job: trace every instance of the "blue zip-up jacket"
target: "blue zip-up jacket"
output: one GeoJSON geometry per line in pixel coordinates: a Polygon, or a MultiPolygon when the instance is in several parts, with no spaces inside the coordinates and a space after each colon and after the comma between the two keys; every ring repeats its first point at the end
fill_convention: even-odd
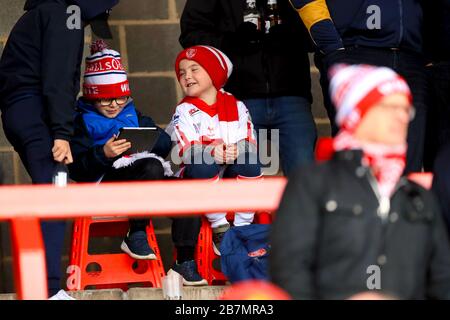
{"type": "Polygon", "coordinates": [[[297,10],[317,47],[322,53],[326,54],[345,47],[358,45],[363,46],[385,48],[399,48],[420,53],[422,52],[422,6],[423,0],[290,0],[292,4],[297,10]]]}
{"type": "MultiPolygon", "coordinates": [[[[104,144],[96,144],[94,140],[90,135],[85,122],[83,115],[90,110],[94,110],[94,107],[91,107],[81,99],[78,102],[78,111],[76,114],[74,123],[75,133],[70,143],[74,162],[69,167],[70,178],[78,182],[95,182],[112,167],[113,162],[119,158],[106,158],[103,148],[104,144]]],[[[172,144],[170,137],[164,130],[158,127],[160,134],[159,138],[152,150],[152,152],[164,158],[166,158],[170,152],[172,144]]],[[[139,127],[157,127],[152,118],[143,115],[136,109],[139,127]]]]}

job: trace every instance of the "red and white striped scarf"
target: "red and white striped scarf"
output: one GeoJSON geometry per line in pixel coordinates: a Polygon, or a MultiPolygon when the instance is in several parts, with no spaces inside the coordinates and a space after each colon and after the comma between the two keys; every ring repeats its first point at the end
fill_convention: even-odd
{"type": "Polygon", "coordinates": [[[189,103],[197,107],[197,108],[213,117],[217,114],[218,115],[221,137],[226,144],[238,142],[239,115],[237,103],[239,103],[234,96],[220,89],[217,93],[216,103],[211,106],[199,98],[195,97],[186,97],[181,101],[183,102],[189,103]]]}
{"type": "Polygon", "coordinates": [[[362,164],[370,167],[378,183],[378,188],[381,196],[390,198],[404,170],[406,158],[407,143],[393,146],[383,144],[369,143],[362,142],[356,139],[352,134],[345,130],[343,130],[333,140],[334,151],[351,150],[359,149],[363,151],[363,157],[362,164]]]}

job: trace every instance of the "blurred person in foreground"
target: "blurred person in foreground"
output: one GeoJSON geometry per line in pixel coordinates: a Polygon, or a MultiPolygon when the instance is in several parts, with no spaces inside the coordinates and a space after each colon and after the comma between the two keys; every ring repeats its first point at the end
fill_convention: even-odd
{"type": "Polygon", "coordinates": [[[334,155],[330,161],[300,168],[288,183],[273,226],[271,260],[271,275],[274,283],[284,289],[295,299],[346,299],[356,294],[370,290],[404,299],[450,299],[450,247],[440,211],[432,193],[402,176],[404,170],[407,147],[406,141],[408,125],[414,114],[410,90],[404,79],[389,68],[364,65],[337,65],[331,71],[330,93],[337,110],[336,120],[341,129],[332,144],[334,155]]]}

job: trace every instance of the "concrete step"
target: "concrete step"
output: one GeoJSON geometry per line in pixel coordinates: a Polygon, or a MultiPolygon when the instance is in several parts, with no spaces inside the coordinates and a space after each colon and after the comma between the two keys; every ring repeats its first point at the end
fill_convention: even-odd
{"type": "MultiPolygon", "coordinates": [[[[67,293],[78,300],[163,300],[163,293],[161,288],[132,288],[125,292],[120,289],[90,290],[72,291],[67,293]]],[[[227,286],[204,286],[200,287],[183,287],[183,300],[215,300],[219,298],[227,286]]],[[[16,300],[16,294],[0,294],[0,300],[16,300]]]]}

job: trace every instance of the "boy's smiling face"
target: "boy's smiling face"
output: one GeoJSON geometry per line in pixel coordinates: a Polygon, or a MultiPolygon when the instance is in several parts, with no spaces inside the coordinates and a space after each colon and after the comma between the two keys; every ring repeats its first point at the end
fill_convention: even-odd
{"type": "Polygon", "coordinates": [[[180,61],[179,81],[181,88],[186,96],[197,97],[203,100],[208,103],[211,99],[212,96],[215,99],[217,92],[216,88],[215,88],[209,75],[203,67],[195,61],[184,59],[180,61]]]}
{"type": "Polygon", "coordinates": [[[97,111],[104,116],[108,118],[113,118],[117,117],[127,104],[128,100],[129,102],[129,97],[118,97],[120,98],[108,99],[102,99],[96,100],[94,105],[97,111]]]}

